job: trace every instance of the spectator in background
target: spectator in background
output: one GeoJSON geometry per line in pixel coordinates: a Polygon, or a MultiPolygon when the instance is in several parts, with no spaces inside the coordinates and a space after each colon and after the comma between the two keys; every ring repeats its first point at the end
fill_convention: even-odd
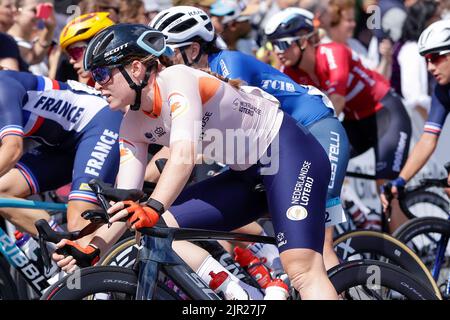
{"type": "Polygon", "coordinates": [[[388,39],[383,39],[380,44],[379,52],[381,57],[378,63],[369,59],[367,50],[361,42],[353,37],[356,28],[355,11],[355,0],[330,0],[328,4],[326,12],[325,11],[321,18],[321,26],[325,28],[329,37],[328,41],[332,41],[344,44],[350,47],[359,57],[364,65],[369,68],[375,70],[387,79],[390,79],[392,67],[392,42],[388,39]]]}
{"type": "MultiPolygon", "coordinates": [[[[109,19],[116,23],[119,21],[119,13],[120,5],[119,0],[113,0],[109,1],[103,0],[83,0],[78,3],[82,15],[91,13],[96,12],[105,12],[109,13],[109,19]]],[[[59,47],[59,53],[58,62],[57,66],[54,71],[50,72],[48,76],[52,77],[53,73],[56,80],[65,82],[69,80],[79,80],[80,72],[79,74],[80,69],[74,69],[73,64],[67,59],[67,55],[62,53],[61,47],[59,47]]],[[[72,0],[72,4],[71,2],[70,5],[74,5],[77,0],[72,0]]],[[[69,12],[71,14],[75,12],[69,12]]]]}
{"type": "Polygon", "coordinates": [[[47,58],[53,44],[53,37],[56,24],[55,17],[52,10],[50,17],[44,20],[37,19],[37,10],[38,0],[16,0],[17,10],[13,26],[7,31],[15,40],[19,48],[21,56],[26,63],[30,66],[30,71],[39,75],[48,75],[48,65],[43,61],[47,58]]]}
{"type": "Polygon", "coordinates": [[[406,18],[406,9],[403,0],[378,0],[378,8],[382,18],[379,24],[376,20],[373,31],[373,36],[369,44],[368,53],[369,60],[375,61],[377,66],[380,61],[382,53],[379,51],[381,42],[385,39],[389,39],[393,43],[397,42],[400,39],[404,22],[406,18]]]}
{"type": "Polygon", "coordinates": [[[85,71],[83,67],[83,56],[89,42],[98,32],[114,24],[114,22],[109,18],[110,12],[95,12],[83,15],[70,21],[63,29],[60,36],[60,46],[62,51],[66,53],[70,59],[69,61],[73,66],[78,75],[78,81],[82,83],[94,86],[95,83],[92,78],[90,72],[85,71]]]}
{"type": "Polygon", "coordinates": [[[147,24],[161,11],[161,7],[158,1],[152,0],[144,0],[145,11],[146,17],[148,21],[147,24]]]}
{"type": "Polygon", "coordinates": [[[145,6],[143,0],[120,0],[120,4],[119,21],[123,23],[136,23],[143,24],[147,25],[150,21],[147,16],[145,6]]]}
{"type": "Polygon", "coordinates": [[[424,121],[427,117],[431,102],[431,98],[429,94],[429,89],[427,68],[425,59],[420,55],[417,42],[421,33],[432,23],[440,19],[441,9],[440,11],[439,3],[433,0],[421,0],[407,8],[407,17],[403,26],[401,39],[394,45],[393,75],[392,73],[391,85],[399,95],[403,96],[405,106],[411,110],[416,109],[421,115],[424,121]]]}
{"type": "Polygon", "coordinates": [[[14,23],[14,16],[17,11],[17,9],[13,0],[0,0],[0,66],[7,69],[14,70],[27,71],[28,67],[25,63],[20,56],[19,49],[14,39],[6,33],[14,23]]]}
{"type": "Polygon", "coordinates": [[[79,4],[81,9],[81,13],[83,14],[95,12],[106,12],[110,13],[109,18],[116,23],[120,22],[119,18],[120,12],[120,0],[82,0],[79,4]]]}
{"type": "Polygon", "coordinates": [[[207,13],[209,14],[211,6],[211,5],[215,3],[215,0],[172,0],[172,5],[175,6],[192,6],[197,7],[203,10],[207,13]]]}
{"type": "Polygon", "coordinates": [[[245,1],[227,0],[217,0],[211,7],[210,12],[212,21],[217,34],[221,36],[229,50],[237,50],[250,55],[255,55],[257,48],[252,29],[251,19],[253,14],[258,10],[258,6],[246,6],[245,1]]]}

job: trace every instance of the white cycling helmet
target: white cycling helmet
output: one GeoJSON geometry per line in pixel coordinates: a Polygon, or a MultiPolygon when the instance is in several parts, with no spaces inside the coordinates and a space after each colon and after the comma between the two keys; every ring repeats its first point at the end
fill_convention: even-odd
{"type": "Polygon", "coordinates": [[[300,8],[287,8],[277,13],[268,20],[264,29],[265,34],[269,40],[277,39],[294,35],[301,30],[305,30],[308,32],[312,32],[314,29],[313,21],[314,17],[313,13],[307,10],[300,8]]]}
{"type": "Polygon", "coordinates": [[[418,41],[419,52],[422,56],[432,52],[437,52],[445,50],[450,48],[450,20],[441,20],[436,22],[435,22],[426,28],[422,33],[418,41]]]}
{"type": "Polygon", "coordinates": [[[162,11],[155,16],[149,24],[149,26],[162,32],[166,37],[167,44],[178,44],[185,43],[198,36],[206,42],[210,42],[214,39],[215,31],[210,19],[208,15],[202,10],[198,8],[190,6],[176,6],[162,11]]]}

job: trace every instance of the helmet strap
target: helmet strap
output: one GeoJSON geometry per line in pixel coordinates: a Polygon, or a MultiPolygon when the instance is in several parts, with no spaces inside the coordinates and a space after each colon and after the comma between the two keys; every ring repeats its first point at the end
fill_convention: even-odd
{"type": "Polygon", "coordinates": [[[191,66],[198,63],[200,60],[203,54],[203,49],[200,45],[200,49],[198,54],[196,58],[191,62],[189,60],[186,54],[185,49],[184,47],[179,48],[181,54],[185,65],[190,67],[191,66]]]}
{"type": "Polygon", "coordinates": [[[305,52],[306,47],[302,47],[298,39],[296,42],[296,43],[300,49],[301,54],[300,54],[299,58],[298,58],[296,63],[291,67],[295,68],[299,68],[298,67],[300,64],[304,55],[304,50],[305,52]]]}
{"type": "Polygon", "coordinates": [[[150,77],[151,73],[152,66],[147,66],[144,78],[141,84],[137,85],[131,78],[128,73],[123,66],[119,66],[118,68],[128,83],[130,88],[134,90],[136,93],[135,101],[134,102],[130,107],[131,110],[136,111],[140,109],[141,103],[141,97],[143,88],[147,85],[150,77]]]}

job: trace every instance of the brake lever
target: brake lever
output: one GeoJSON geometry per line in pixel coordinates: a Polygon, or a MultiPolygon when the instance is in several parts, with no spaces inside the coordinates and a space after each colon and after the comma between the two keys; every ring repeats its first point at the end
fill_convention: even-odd
{"type": "Polygon", "coordinates": [[[38,237],[40,249],[41,251],[45,271],[47,274],[50,270],[51,268],[51,259],[50,254],[48,251],[48,249],[45,241],[43,235],[39,233],[38,237]]]}
{"type": "Polygon", "coordinates": [[[81,215],[83,219],[88,220],[92,223],[109,223],[109,220],[105,215],[103,210],[85,210],[81,215]]]}
{"type": "Polygon", "coordinates": [[[391,221],[392,212],[391,203],[394,197],[391,190],[392,188],[392,184],[389,182],[383,185],[383,194],[385,195],[388,202],[388,205],[386,209],[387,217],[387,222],[390,223],[391,221]]]}
{"type": "Polygon", "coordinates": [[[104,189],[104,183],[97,179],[91,179],[88,184],[94,192],[96,194],[98,201],[99,199],[100,204],[104,211],[100,214],[104,217],[101,218],[105,221],[107,221],[108,227],[109,228],[111,227],[111,223],[108,216],[107,211],[111,206],[103,195],[102,193],[104,189]]]}

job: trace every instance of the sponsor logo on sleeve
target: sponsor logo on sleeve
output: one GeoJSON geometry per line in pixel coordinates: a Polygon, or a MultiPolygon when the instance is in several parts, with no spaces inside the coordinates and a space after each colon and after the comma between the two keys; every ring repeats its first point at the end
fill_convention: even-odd
{"type": "Polygon", "coordinates": [[[168,99],[171,111],[171,115],[172,119],[174,119],[179,116],[185,112],[189,109],[189,103],[186,97],[183,95],[179,93],[172,93],[169,97],[168,99]]]}
{"type": "Polygon", "coordinates": [[[133,158],[135,158],[137,152],[137,148],[130,142],[124,139],[120,139],[119,141],[120,153],[120,162],[121,164],[133,158]]]}

